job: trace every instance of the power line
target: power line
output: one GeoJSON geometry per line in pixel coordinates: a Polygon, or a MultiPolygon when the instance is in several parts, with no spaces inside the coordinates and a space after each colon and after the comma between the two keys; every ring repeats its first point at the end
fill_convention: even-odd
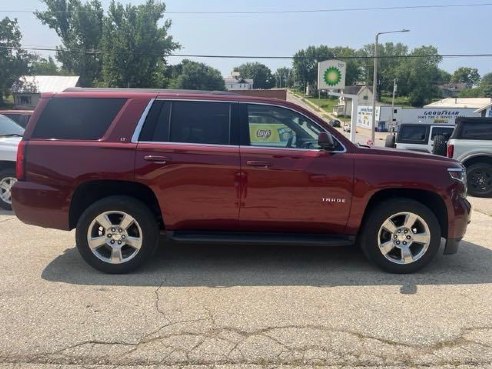
{"type": "MultiPolygon", "coordinates": [[[[254,55],[229,55],[225,54],[221,55],[205,54],[169,54],[165,57],[215,58],[230,59],[312,59],[318,57],[306,56],[276,56],[254,55]]],[[[386,55],[378,56],[378,59],[418,58],[438,57],[447,58],[456,58],[479,57],[492,57],[492,53],[477,53],[473,54],[469,53],[457,53],[453,54],[434,54],[412,55],[386,55]]],[[[76,51],[62,50],[51,47],[20,47],[24,50],[37,51],[50,51],[55,52],[60,51],[80,53],[95,55],[103,54],[102,50],[74,50],[76,51]]],[[[334,56],[334,58],[344,60],[363,59],[361,60],[373,59],[375,56],[334,56]]],[[[19,48],[0,45],[0,49],[6,49],[15,50],[19,48]]],[[[153,53],[147,52],[142,52],[138,53],[133,53],[139,55],[148,55],[153,53]]]]}
{"type": "MultiPolygon", "coordinates": [[[[166,11],[166,14],[185,15],[237,15],[280,14],[320,13],[347,12],[372,11],[403,10],[432,9],[453,8],[476,7],[487,7],[492,6],[492,3],[474,3],[470,4],[448,4],[442,5],[438,4],[405,6],[377,7],[344,8],[324,9],[298,10],[275,10],[241,11],[166,11]]],[[[0,10],[0,13],[33,13],[38,10],[0,10]]],[[[78,10],[74,11],[66,10],[52,11],[55,13],[67,13],[85,11],[83,10],[78,10]]]]}

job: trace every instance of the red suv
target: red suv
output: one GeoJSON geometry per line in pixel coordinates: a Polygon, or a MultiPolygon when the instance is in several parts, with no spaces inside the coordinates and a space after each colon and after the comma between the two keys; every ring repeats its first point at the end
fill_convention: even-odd
{"type": "Polygon", "coordinates": [[[388,272],[412,273],[428,263],[438,252],[442,237],[446,239],[445,254],[455,253],[469,223],[471,206],[466,199],[465,170],[457,161],[437,156],[354,145],[321,119],[296,105],[278,100],[249,97],[226,93],[142,90],[70,89],[60,94],[44,94],[34,113],[18,149],[17,172],[18,181],[13,188],[13,205],[16,215],[25,223],[64,230],[76,229],[76,244],[83,258],[94,268],[110,273],[127,273],[147,261],[157,246],[160,233],[175,241],[184,242],[322,245],[328,246],[358,244],[370,260],[388,272]]]}

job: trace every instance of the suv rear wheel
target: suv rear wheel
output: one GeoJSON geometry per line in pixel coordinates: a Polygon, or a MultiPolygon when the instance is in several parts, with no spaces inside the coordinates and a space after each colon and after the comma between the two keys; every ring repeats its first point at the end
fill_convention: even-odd
{"type": "Polygon", "coordinates": [[[7,210],[12,210],[11,190],[13,186],[16,181],[16,175],[14,169],[5,169],[0,171],[0,208],[7,210]]]}
{"type": "Polygon", "coordinates": [[[394,199],[383,202],[374,208],[365,223],[360,240],[361,246],[368,259],[386,271],[401,274],[415,272],[429,263],[435,256],[440,246],[441,234],[440,225],[434,213],[421,203],[410,199],[394,199]]]}
{"type": "Polygon", "coordinates": [[[467,168],[467,177],[468,191],[470,195],[480,197],[492,197],[492,165],[485,163],[476,163],[467,168]]]}
{"type": "Polygon", "coordinates": [[[98,201],[85,210],[78,222],[76,230],[76,244],[81,255],[87,263],[96,269],[106,273],[117,274],[130,272],[144,264],[152,254],[158,243],[159,231],[158,223],[149,209],[141,202],[131,197],[119,196],[111,196],[98,201]]]}

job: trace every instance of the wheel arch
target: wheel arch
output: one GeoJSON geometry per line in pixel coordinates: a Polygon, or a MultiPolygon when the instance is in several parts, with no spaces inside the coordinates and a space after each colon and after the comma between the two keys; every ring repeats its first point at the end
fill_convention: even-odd
{"type": "Polygon", "coordinates": [[[405,198],[417,201],[428,207],[436,216],[439,222],[441,230],[441,236],[447,239],[448,233],[448,213],[446,205],[443,199],[438,194],[431,191],[416,189],[411,189],[400,188],[396,189],[382,189],[372,195],[367,204],[361,223],[361,230],[364,225],[367,218],[376,205],[388,199],[405,198]]]}
{"type": "Polygon", "coordinates": [[[70,204],[69,217],[69,229],[75,228],[80,217],[85,210],[93,203],[106,197],[113,196],[127,196],[139,200],[149,207],[156,217],[161,228],[164,228],[161,210],[157,198],[152,190],[147,186],[137,182],[113,180],[98,180],[85,182],[79,185],[73,193],[70,204]]]}
{"type": "Polygon", "coordinates": [[[465,159],[462,162],[463,165],[468,168],[470,166],[479,163],[486,163],[492,165],[492,155],[481,154],[477,154],[477,155],[472,156],[465,159]]]}

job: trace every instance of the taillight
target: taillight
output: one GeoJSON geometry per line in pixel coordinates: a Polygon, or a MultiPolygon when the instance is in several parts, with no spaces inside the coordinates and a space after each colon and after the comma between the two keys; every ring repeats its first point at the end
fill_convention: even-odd
{"type": "Polygon", "coordinates": [[[18,180],[24,180],[25,178],[25,154],[27,142],[23,140],[21,140],[18,146],[17,154],[16,167],[16,176],[18,180]]]}
{"type": "Polygon", "coordinates": [[[450,144],[448,144],[447,149],[447,157],[449,158],[453,158],[454,154],[454,145],[450,144]]]}

